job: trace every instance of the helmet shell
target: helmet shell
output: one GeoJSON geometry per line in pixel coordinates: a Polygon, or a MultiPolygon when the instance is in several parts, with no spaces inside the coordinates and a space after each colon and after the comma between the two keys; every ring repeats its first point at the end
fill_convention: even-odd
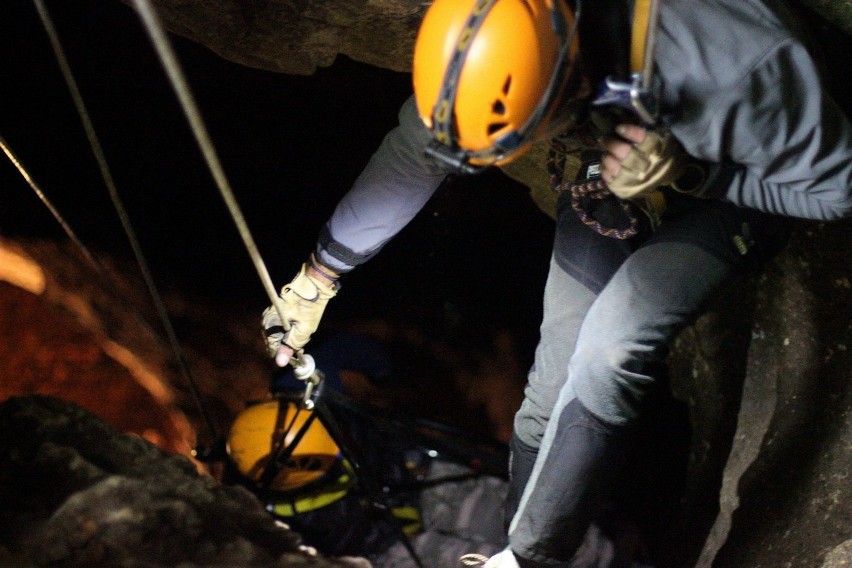
{"type": "Polygon", "coordinates": [[[471,41],[459,75],[453,108],[454,144],[467,152],[487,152],[493,149],[500,139],[523,128],[533,116],[538,106],[550,93],[562,43],[554,25],[555,13],[561,14],[564,29],[573,29],[574,17],[561,0],[495,0],[489,9],[490,0],[435,0],[425,15],[416,40],[413,67],[413,78],[418,114],[429,129],[434,129],[433,116],[447,78],[447,70],[460,47],[471,41]],[[472,14],[483,9],[488,10],[478,28],[471,34],[468,22],[472,14]]]}
{"type": "MultiPolygon", "coordinates": [[[[259,484],[275,447],[283,435],[285,447],[289,447],[312,414],[310,410],[298,409],[295,402],[282,399],[276,399],[252,405],[238,414],[229,431],[226,442],[227,453],[238,470],[248,479],[259,484]]],[[[268,490],[289,491],[301,488],[323,478],[341,458],[340,449],[320,421],[316,418],[308,427],[307,431],[295,447],[286,463],[275,476],[268,490]]]]}

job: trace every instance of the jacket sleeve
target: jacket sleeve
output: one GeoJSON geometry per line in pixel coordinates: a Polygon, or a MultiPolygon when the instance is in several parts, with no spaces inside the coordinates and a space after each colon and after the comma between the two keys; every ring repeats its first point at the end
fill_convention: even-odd
{"type": "Polygon", "coordinates": [[[399,114],[400,125],[389,132],[350,190],[341,200],[320,233],[316,253],[322,263],[341,273],[347,272],[371,258],[421,210],[448,173],[424,153],[431,136],[418,117],[412,96],[403,105],[399,114]]]}
{"type": "Polygon", "coordinates": [[[722,195],[735,204],[775,214],[817,220],[832,220],[852,215],[852,135],[849,122],[835,103],[823,90],[815,67],[805,48],[794,39],[786,39],[763,57],[735,88],[724,94],[704,125],[703,147],[695,150],[699,156],[722,163],[728,174],[717,177],[725,185],[710,192],[722,195]]]}

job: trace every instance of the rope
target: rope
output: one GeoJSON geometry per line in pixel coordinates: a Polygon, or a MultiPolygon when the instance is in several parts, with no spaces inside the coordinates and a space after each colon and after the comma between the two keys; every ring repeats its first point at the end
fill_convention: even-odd
{"type": "MultiPolygon", "coordinates": [[[[191,374],[160,293],[152,277],[150,269],[130,220],[116,187],[101,145],[60,42],[51,18],[42,0],[33,0],[48,36],[58,63],[75,105],[114,207],[126,234],[167,336],[169,343],[178,363],[180,373],[189,386],[212,440],[219,439],[219,431],[208,411],[207,407],[202,403],[200,391],[191,374]]],[[[76,237],[71,237],[79,246],[83,245],[76,237]]],[[[94,260],[85,248],[87,258],[94,260]]],[[[51,207],[54,216],[58,218],[58,213],[51,207]]],[[[60,222],[68,233],[67,224],[60,222]]]]}
{"type": "MultiPolygon", "coordinates": [[[[271,304],[277,311],[285,331],[289,330],[289,321],[285,314],[284,305],[275,288],[268,271],[256,245],[219,160],[197,105],[176,56],[150,0],[132,0],[173,87],[215,182],[226,205],[230,215],[236,226],[271,304]]],[[[291,367],[298,368],[303,366],[304,362],[299,352],[295,352],[290,360],[291,367]]]]}
{"type": "Polygon", "coordinates": [[[54,218],[64,231],[71,241],[75,243],[91,266],[102,275],[106,278],[106,272],[102,265],[96,260],[89,250],[82,242],[53,204],[43,192],[40,187],[31,176],[28,171],[19,160],[15,153],[11,149],[4,138],[0,135],[0,147],[28,184],[35,193],[39,199],[48,209],[54,218]]]}
{"type": "Polygon", "coordinates": [[[271,303],[279,313],[285,331],[290,329],[288,320],[284,315],[283,306],[239,206],[220,162],[190,88],[175,54],[156,13],[149,0],[132,0],[139,15],[174,89],[210,171],[248,252],[271,303]]]}
{"type": "MultiPolygon", "coordinates": [[[[0,136],[0,147],[41,201],[48,209],[69,238],[79,250],[107,287],[108,291],[126,305],[131,305],[126,296],[120,291],[113,278],[102,264],[97,260],[59,212],[32,177],[2,136],[0,136]]],[[[180,372],[185,381],[190,385],[193,396],[212,439],[217,439],[219,435],[218,430],[210,417],[205,405],[201,401],[198,390],[190,374],[185,360],[174,337],[174,333],[160,300],[155,300],[160,317],[164,319],[164,326],[171,330],[170,342],[165,342],[151,326],[148,321],[135,310],[130,311],[137,322],[150,332],[153,338],[159,343],[171,348],[177,358],[180,372]]]]}
{"type": "Polygon", "coordinates": [[[619,199],[619,204],[626,215],[630,226],[622,229],[604,226],[592,216],[589,205],[592,200],[602,200],[614,197],[603,180],[599,179],[580,182],[563,182],[566,159],[569,154],[576,153],[580,150],[570,151],[564,141],[558,138],[553,138],[548,151],[547,165],[549,176],[549,180],[552,190],[558,193],[569,192],[571,196],[571,205],[573,209],[583,223],[602,236],[623,240],[633,237],[639,232],[639,218],[636,205],[630,201],[619,199]]]}

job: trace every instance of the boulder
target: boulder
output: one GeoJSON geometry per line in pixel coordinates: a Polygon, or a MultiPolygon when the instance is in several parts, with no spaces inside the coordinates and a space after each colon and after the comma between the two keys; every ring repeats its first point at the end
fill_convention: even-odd
{"type": "Polygon", "coordinates": [[[364,559],[325,559],[301,544],[299,535],[271,517],[252,493],[241,487],[218,484],[211,476],[200,474],[188,457],[166,452],[138,436],[119,433],[89,411],[58,398],[41,395],[30,395],[6,399],[0,406],[0,503],[0,562],[5,566],[58,566],[88,568],[119,566],[159,567],[180,566],[187,568],[238,566],[262,568],[307,566],[333,568],[370,566],[364,559]]]}

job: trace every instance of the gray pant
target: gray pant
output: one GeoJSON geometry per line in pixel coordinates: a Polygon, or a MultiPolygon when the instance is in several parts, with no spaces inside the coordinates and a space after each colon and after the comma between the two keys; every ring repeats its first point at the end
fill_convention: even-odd
{"type": "MultiPolygon", "coordinates": [[[[652,238],[629,243],[606,240],[578,222],[573,210],[561,203],[554,253],[544,295],[544,317],[533,369],[529,373],[525,399],[515,419],[513,460],[529,463],[513,463],[512,491],[520,499],[509,530],[510,545],[526,566],[568,566],[615,471],[629,441],[630,427],[641,413],[645,399],[655,386],[656,373],[666,358],[670,344],[678,332],[694,321],[725,282],[748,267],[753,250],[743,256],[736,246],[737,242],[760,249],[742,211],[728,204],[680,200],[652,238]],[[529,451],[518,452],[519,443],[529,451]]],[[[786,223],[763,219],[767,233],[785,233],[786,223]]]]}

